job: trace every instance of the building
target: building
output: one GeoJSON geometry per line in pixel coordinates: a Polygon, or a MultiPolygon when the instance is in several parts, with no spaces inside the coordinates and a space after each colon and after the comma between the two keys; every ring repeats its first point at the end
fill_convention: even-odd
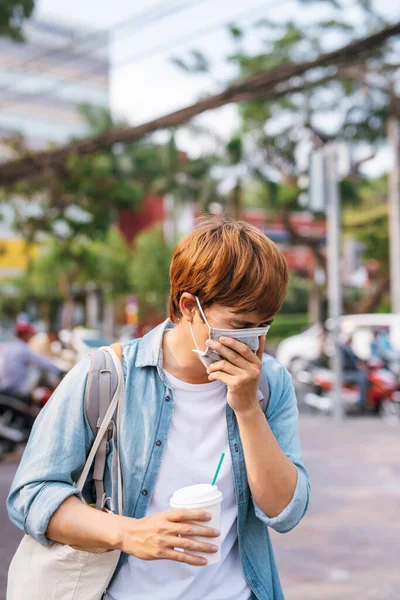
{"type": "Polygon", "coordinates": [[[51,143],[63,144],[73,137],[83,136],[88,132],[84,120],[77,109],[82,104],[90,104],[107,108],[109,104],[109,79],[108,38],[106,34],[95,34],[82,28],[70,27],[53,22],[31,20],[26,23],[24,30],[25,43],[18,43],[4,37],[0,37],[0,133],[2,137],[14,134],[23,134],[31,147],[44,147],[51,143]]]}
{"type": "MultiPolygon", "coordinates": [[[[21,135],[29,147],[38,150],[56,144],[62,144],[73,138],[85,136],[89,131],[79,108],[82,104],[109,108],[109,68],[108,35],[56,22],[31,19],[24,27],[24,43],[19,43],[0,36],[0,160],[9,160],[10,153],[1,141],[10,136],[21,135]]],[[[0,278],[21,272],[26,264],[21,238],[12,231],[13,215],[9,208],[0,206],[1,227],[0,232],[0,278]]]]}

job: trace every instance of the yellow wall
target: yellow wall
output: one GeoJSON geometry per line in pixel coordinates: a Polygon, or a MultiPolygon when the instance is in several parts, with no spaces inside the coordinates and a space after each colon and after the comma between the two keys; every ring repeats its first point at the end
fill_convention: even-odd
{"type": "MultiPolygon", "coordinates": [[[[26,245],[24,241],[20,239],[13,239],[9,240],[0,240],[0,276],[4,277],[7,276],[7,271],[10,270],[10,274],[15,274],[16,271],[24,271],[27,266],[27,258],[26,245]]],[[[38,255],[39,249],[38,244],[31,246],[29,254],[32,259],[38,255]]]]}

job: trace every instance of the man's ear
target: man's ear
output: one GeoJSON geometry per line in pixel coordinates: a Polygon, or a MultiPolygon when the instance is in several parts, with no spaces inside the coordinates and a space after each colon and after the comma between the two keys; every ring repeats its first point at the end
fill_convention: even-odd
{"type": "Polygon", "coordinates": [[[180,298],[179,305],[182,316],[186,321],[192,323],[197,309],[198,309],[195,297],[194,295],[184,291],[180,298]]]}

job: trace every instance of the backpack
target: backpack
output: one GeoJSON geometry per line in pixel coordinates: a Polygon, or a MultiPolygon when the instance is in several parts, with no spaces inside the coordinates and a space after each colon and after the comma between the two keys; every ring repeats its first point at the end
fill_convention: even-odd
{"type": "MultiPolygon", "coordinates": [[[[85,399],[85,410],[88,421],[95,438],[101,426],[115,392],[118,382],[118,374],[110,353],[98,349],[91,353],[91,361],[85,399]]],[[[103,510],[106,500],[103,481],[107,454],[111,443],[115,443],[117,433],[114,417],[101,442],[95,457],[93,477],[96,499],[96,508],[103,510]]],[[[270,389],[267,377],[262,369],[259,380],[259,389],[257,396],[265,414],[269,404],[270,389]]],[[[122,346],[118,342],[111,346],[122,363],[122,346]]]]}
{"type": "MultiPolygon", "coordinates": [[[[118,383],[118,374],[111,354],[100,349],[90,352],[90,364],[85,397],[85,413],[95,439],[98,433],[116,390],[118,383]]],[[[113,413],[113,417],[96,453],[94,461],[93,480],[95,488],[96,508],[103,511],[107,498],[104,489],[104,475],[106,459],[110,444],[116,445],[117,429],[113,413]]],[[[118,342],[109,346],[114,350],[122,365],[122,346],[118,342]]],[[[114,512],[114,505],[110,509],[114,512]]],[[[109,499],[111,503],[114,501],[109,499]]]]}

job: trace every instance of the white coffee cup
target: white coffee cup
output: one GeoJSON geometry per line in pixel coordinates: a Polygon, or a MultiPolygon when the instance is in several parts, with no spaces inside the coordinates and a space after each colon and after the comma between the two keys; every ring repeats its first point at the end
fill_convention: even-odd
{"type": "MultiPolygon", "coordinates": [[[[170,506],[174,509],[180,509],[184,508],[191,509],[203,509],[212,515],[211,521],[193,521],[193,523],[213,528],[221,531],[221,504],[223,499],[223,495],[218,489],[216,485],[206,484],[198,484],[179,489],[175,492],[170,500],[170,506]]],[[[218,546],[218,552],[214,553],[191,551],[190,553],[207,559],[207,564],[210,565],[220,562],[221,558],[221,535],[217,538],[211,538],[203,536],[187,536],[192,540],[209,543],[218,546]]]]}

